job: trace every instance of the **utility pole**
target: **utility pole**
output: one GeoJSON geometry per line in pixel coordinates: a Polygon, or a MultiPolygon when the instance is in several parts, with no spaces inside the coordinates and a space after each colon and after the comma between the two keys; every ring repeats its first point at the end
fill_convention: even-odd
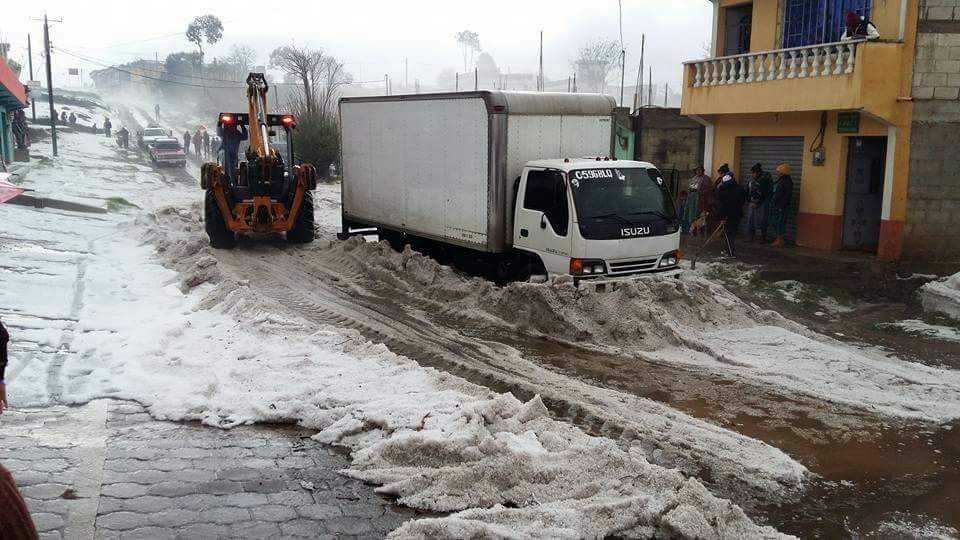
{"type": "Polygon", "coordinates": [[[578,74],[574,73],[573,78],[573,93],[577,93],[578,92],[577,87],[577,75],[578,74]]]}
{"type": "Polygon", "coordinates": [[[621,47],[621,79],[620,98],[619,105],[623,107],[625,76],[625,49],[623,40],[622,23],[622,0],[619,0],[618,4],[619,8],[619,27],[621,47]]]}
{"type": "Polygon", "coordinates": [[[478,67],[475,67],[475,91],[479,89],[478,80],[478,67]]]}
{"type": "Polygon", "coordinates": [[[648,94],[648,102],[647,100],[648,105],[653,106],[652,98],[653,94],[652,75],[652,65],[649,69],[649,73],[648,94]]]}
{"type": "MultiPolygon", "coordinates": [[[[31,37],[28,33],[28,61],[29,69],[30,81],[34,81],[34,76],[32,58],[32,50],[31,37]]],[[[31,97],[32,118],[32,122],[36,123],[36,97],[31,97]]]]}
{"type": "Polygon", "coordinates": [[[47,16],[44,14],[44,41],[46,60],[46,70],[49,104],[52,147],[52,152],[54,157],[58,156],[58,151],[56,125],[56,116],[54,106],[54,94],[52,82],[52,72],[49,33],[49,24],[47,16]]]}
{"type": "Polygon", "coordinates": [[[459,74],[458,71],[455,75],[455,92],[459,92],[459,74]]]}
{"type": "Polygon", "coordinates": [[[642,75],[644,66],[645,54],[645,34],[642,34],[641,47],[641,53],[636,85],[634,96],[634,105],[635,109],[639,109],[642,105],[643,90],[642,89],[642,75]]]}
{"type": "Polygon", "coordinates": [[[408,88],[408,69],[409,65],[408,58],[405,58],[404,62],[405,66],[404,73],[404,91],[406,92],[408,88]]]}
{"type": "Polygon", "coordinates": [[[665,82],[664,106],[664,108],[667,108],[668,104],[669,84],[665,82]]]}
{"type": "Polygon", "coordinates": [[[390,95],[389,88],[389,83],[388,76],[386,73],[384,77],[385,91],[385,95],[390,95]]]}
{"type": "Polygon", "coordinates": [[[539,63],[539,86],[538,90],[543,91],[545,87],[544,81],[543,66],[543,32],[541,29],[540,34],[540,40],[539,63]]]}

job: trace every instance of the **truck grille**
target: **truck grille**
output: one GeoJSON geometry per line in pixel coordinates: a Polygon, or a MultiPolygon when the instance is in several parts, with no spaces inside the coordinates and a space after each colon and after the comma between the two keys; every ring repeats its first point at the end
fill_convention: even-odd
{"type": "Polygon", "coordinates": [[[641,272],[655,269],[659,258],[652,258],[648,259],[643,259],[624,261],[608,262],[610,275],[618,275],[641,272]]]}

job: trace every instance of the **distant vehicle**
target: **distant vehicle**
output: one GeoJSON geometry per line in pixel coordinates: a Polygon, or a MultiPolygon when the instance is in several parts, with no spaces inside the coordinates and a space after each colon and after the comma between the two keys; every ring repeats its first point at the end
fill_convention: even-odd
{"type": "Polygon", "coordinates": [[[150,158],[153,163],[159,166],[167,165],[185,167],[186,161],[186,156],[178,139],[169,137],[163,138],[155,138],[147,147],[150,158]]]}
{"type": "Polygon", "coordinates": [[[166,139],[171,137],[171,133],[169,131],[157,126],[149,126],[142,131],[138,133],[138,146],[143,149],[147,149],[148,146],[159,139],[166,139]]]}
{"type": "Polygon", "coordinates": [[[398,249],[407,243],[501,282],[526,279],[533,275],[572,275],[576,282],[593,279],[598,286],[604,280],[642,274],[679,273],[679,220],[660,171],[651,163],[613,159],[613,98],[595,94],[528,93],[479,91],[444,94],[341,98],[340,103],[342,163],[342,240],[351,235],[375,233],[398,249]]]}

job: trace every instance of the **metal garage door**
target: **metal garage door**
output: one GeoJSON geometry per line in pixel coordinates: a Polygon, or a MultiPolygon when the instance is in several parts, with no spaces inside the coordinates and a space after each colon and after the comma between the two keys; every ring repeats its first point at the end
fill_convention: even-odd
{"type": "MultiPolygon", "coordinates": [[[[796,240],[796,226],[799,204],[804,149],[804,137],[740,137],[739,141],[740,147],[740,157],[739,170],[735,172],[745,190],[750,177],[750,169],[755,163],[760,163],[765,171],[769,172],[775,181],[777,175],[776,168],[780,163],[787,163],[792,167],[793,194],[786,224],[787,238],[796,240]]],[[[742,232],[746,231],[746,214],[745,212],[742,227],[742,232]]]]}

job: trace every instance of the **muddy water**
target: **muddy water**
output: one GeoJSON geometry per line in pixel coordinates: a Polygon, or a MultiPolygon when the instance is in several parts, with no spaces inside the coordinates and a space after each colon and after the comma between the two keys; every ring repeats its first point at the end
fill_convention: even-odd
{"type": "Polygon", "coordinates": [[[762,502],[749,507],[751,515],[784,531],[800,536],[845,537],[878,533],[878,526],[886,520],[903,520],[921,525],[933,518],[940,523],[960,530],[960,422],[946,428],[881,421],[857,409],[801,399],[791,399],[764,388],[706,373],[698,373],[627,357],[580,350],[565,345],[473,327],[464,332],[480,339],[497,340],[520,350],[527,357],[573,377],[588,379],[592,383],[649,398],[778,447],[808,467],[817,477],[802,500],[789,504],[765,506],[762,502]]]}

